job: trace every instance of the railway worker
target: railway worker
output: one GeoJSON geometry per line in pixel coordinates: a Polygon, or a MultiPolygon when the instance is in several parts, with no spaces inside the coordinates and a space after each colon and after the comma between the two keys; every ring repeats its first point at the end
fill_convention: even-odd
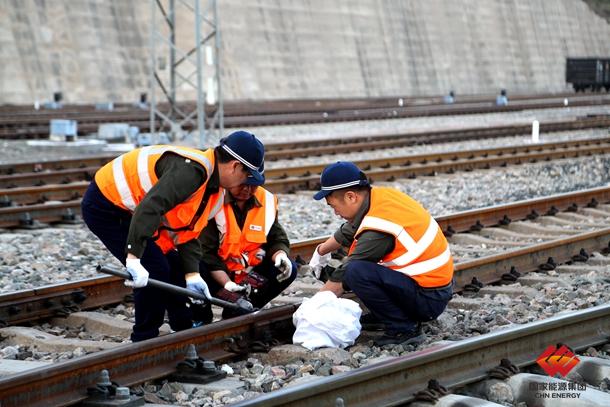
{"type": "Polygon", "coordinates": [[[499,106],[506,106],[508,103],[507,93],[505,89],[501,89],[500,93],[496,98],[496,105],[499,106]]]}
{"type": "MultiPolygon", "coordinates": [[[[278,295],[293,282],[297,274],[297,265],[288,257],[290,252],[289,240],[284,229],[278,220],[278,201],[276,196],[261,186],[264,181],[250,177],[245,183],[227,190],[222,211],[209,221],[199,238],[203,252],[200,271],[208,285],[212,294],[222,299],[235,302],[239,299],[250,301],[254,307],[261,308],[278,295]]],[[[209,303],[202,306],[193,305],[193,318],[195,326],[212,321],[212,312],[209,303]]],[[[223,318],[229,318],[240,314],[232,310],[223,309],[223,318]]]]}
{"type": "Polygon", "coordinates": [[[443,101],[446,104],[453,104],[455,100],[455,94],[453,90],[452,90],[448,93],[449,94],[444,96],[443,101]]]}
{"type": "Polygon", "coordinates": [[[125,265],[134,280],[124,283],[134,288],[135,322],[131,338],[134,342],[156,337],[167,309],[171,328],[177,331],[192,327],[191,316],[184,299],[152,287],[146,287],[149,277],[197,291],[209,297],[209,289],[199,273],[200,246],[197,238],[207,223],[222,207],[223,188],[232,188],[241,184],[250,176],[258,180],[264,179],[259,170],[263,165],[264,147],[254,135],[245,131],[237,131],[222,139],[217,147],[203,151],[191,148],[166,145],[156,145],[133,150],[118,157],[100,169],[86,192],[82,202],[83,219],[93,233],[98,236],[111,253],[125,265]]]}
{"type": "Polygon", "coordinates": [[[435,319],[442,313],[452,296],[453,264],[447,241],[435,220],[419,203],[407,195],[393,188],[383,187],[371,187],[365,174],[352,162],[337,162],[326,167],[321,176],[321,190],[313,196],[317,201],[324,198],[336,214],[347,221],[329,238],[315,249],[310,264],[316,276],[320,277],[321,268],[328,263],[331,252],[343,246],[349,247],[347,261],[337,268],[330,274],[321,291],[330,291],[339,297],[347,289],[351,289],[371,312],[362,319],[362,328],[368,330],[385,330],[384,334],[374,341],[377,346],[392,344],[420,344],[425,338],[419,323],[435,319]]]}

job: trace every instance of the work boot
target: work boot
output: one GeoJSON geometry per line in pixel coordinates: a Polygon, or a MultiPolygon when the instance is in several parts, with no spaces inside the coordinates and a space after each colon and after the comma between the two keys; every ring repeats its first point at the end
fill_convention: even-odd
{"type": "Polygon", "coordinates": [[[374,315],[371,313],[362,316],[360,319],[362,330],[371,331],[381,331],[385,329],[385,324],[374,315]]]}
{"type": "Polygon", "coordinates": [[[424,342],[426,336],[423,332],[419,326],[417,328],[411,331],[406,332],[402,332],[386,331],[384,335],[374,341],[374,344],[379,347],[386,345],[411,345],[416,346],[424,342]]]}

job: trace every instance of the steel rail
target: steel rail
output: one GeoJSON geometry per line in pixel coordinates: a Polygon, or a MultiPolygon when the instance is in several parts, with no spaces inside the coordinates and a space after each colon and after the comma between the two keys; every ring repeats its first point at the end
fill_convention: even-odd
{"type": "MultiPolygon", "coordinates": [[[[442,96],[431,96],[413,97],[396,95],[391,97],[357,98],[285,99],[250,101],[226,101],[224,107],[226,116],[250,114],[266,114],[300,112],[320,112],[336,109],[359,109],[369,107],[397,107],[401,98],[404,105],[445,104],[442,96]]],[[[15,119],[28,120],[41,117],[47,118],[55,118],[58,114],[67,115],[79,115],[84,113],[99,114],[117,114],[129,112],[143,112],[140,108],[128,103],[116,103],[112,112],[97,111],[94,105],[65,105],[59,110],[36,110],[30,105],[0,106],[0,127],[6,124],[15,123],[15,119]]],[[[572,92],[553,94],[511,94],[510,101],[521,100],[531,100],[567,98],[581,98],[594,95],[579,95],[572,92]]],[[[458,103],[474,103],[495,100],[495,95],[461,95],[458,103]]],[[[206,115],[213,115],[216,110],[216,105],[206,107],[206,115]]],[[[193,103],[185,102],[181,104],[186,107],[192,107],[193,103]]],[[[169,107],[165,104],[163,108],[169,107]]]]}
{"type": "MultiPolygon", "coordinates": [[[[412,162],[410,157],[401,157],[396,161],[403,161],[403,165],[397,165],[386,168],[374,168],[365,170],[370,181],[394,181],[398,178],[414,178],[418,176],[433,176],[439,173],[452,173],[456,171],[471,171],[477,169],[487,169],[498,166],[502,167],[512,164],[535,163],[541,161],[548,161],[552,159],[561,159],[598,154],[607,154],[610,150],[610,144],[597,145],[562,149],[522,152],[514,155],[500,154],[492,156],[482,151],[470,150],[471,156],[464,158],[457,158],[461,155],[454,153],[449,153],[444,156],[452,158],[447,160],[437,159],[433,163],[422,157],[420,162],[412,162]]],[[[270,179],[266,181],[265,188],[273,192],[294,192],[298,190],[318,189],[319,185],[319,174],[306,173],[306,175],[283,178],[270,179]]],[[[311,169],[318,170],[324,167],[324,165],[313,165],[311,169]]],[[[364,164],[365,169],[368,166],[365,162],[356,160],[356,164],[364,164]]],[[[509,147],[505,151],[511,151],[515,148],[509,147]]],[[[288,173],[287,169],[282,169],[282,173],[288,173]]]]}
{"type": "Polygon", "coordinates": [[[60,315],[66,315],[76,309],[92,309],[111,304],[116,304],[125,301],[125,297],[132,294],[132,289],[123,285],[123,280],[113,277],[93,277],[72,282],[49,285],[37,288],[4,294],[0,294],[0,325],[4,326],[20,324],[60,315]]]}
{"type": "MultiPolygon", "coordinates": [[[[394,147],[401,146],[470,140],[482,138],[497,138],[521,135],[531,133],[531,124],[514,124],[512,125],[440,130],[419,132],[382,134],[366,136],[355,136],[339,138],[328,138],[309,141],[301,141],[266,144],[266,160],[273,160],[286,159],[303,156],[316,155],[319,148],[328,146],[342,148],[346,145],[353,145],[352,151],[357,151],[358,147],[369,150],[369,143],[395,141],[394,147]]],[[[574,120],[566,120],[540,123],[540,131],[544,133],[604,127],[610,126],[610,117],[595,117],[591,118],[581,118],[574,120]]]]}
{"type": "MultiPolygon", "coordinates": [[[[489,113],[551,108],[564,108],[564,98],[552,98],[547,100],[532,100],[501,106],[496,106],[491,102],[470,103],[447,105],[422,105],[387,107],[373,107],[357,109],[331,110],[319,112],[291,113],[260,115],[229,116],[225,118],[225,127],[236,127],[295,124],[363,120],[373,120],[428,116],[489,113]]],[[[122,114],[117,116],[97,115],[88,119],[81,115],[78,119],[81,123],[78,130],[80,135],[97,130],[97,124],[107,122],[114,122],[118,119],[138,127],[143,131],[148,131],[150,125],[140,112],[133,114],[122,114]]],[[[48,136],[48,126],[40,125],[36,125],[28,127],[8,127],[0,128],[0,139],[39,138],[48,136]]],[[[570,106],[585,106],[604,105],[610,103],[610,99],[602,94],[593,96],[571,97],[570,106]]],[[[62,117],[60,112],[57,117],[62,117]]]]}
{"type": "Polygon", "coordinates": [[[236,352],[226,351],[227,347],[239,348],[243,344],[258,340],[265,330],[272,329],[279,339],[287,339],[293,334],[290,330],[292,314],[297,306],[288,306],[275,308],[212,324],[199,328],[191,329],[133,344],[121,345],[113,349],[84,356],[75,360],[55,364],[51,366],[0,379],[0,404],[4,407],[38,406],[43,407],[51,405],[58,406],[76,403],[86,398],[87,388],[95,384],[102,369],[109,370],[111,379],[125,385],[132,385],[168,375],[174,371],[177,363],[184,360],[189,345],[194,345],[201,356],[216,360],[236,356],[236,352]]]}
{"type": "Polygon", "coordinates": [[[541,351],[551,344],[566,343],[574,350],[580,351],[589,347],[607,343],[610,332],[610,305],[603,305],[580,311],[576,311],[567,315],[556,316],[517,327],[502,330],[467,339],[451,344],[438,345],[406,355],[338,375],[326,377],[312,383],[307,383],[265,394],[253,399],[236,403],[235,407],[262,406],[316,407],[325,405],[368,406],[393,406],[414,401],[414,393],[426,388],[429,380],[435,379],[448,388],[456,388],[488,378],[489,371],[499,364],[502,359],[508,359],[519,368],[534,364],[541,351]]]}
{"type": "MultiPolygon", "coordinates": [[[[426,144],[442,142],[458,141],[481,138],[494,138],[526,134],[531,131],[531,125],[520,124],[500,126],[442,130],[411,133],[396,133],[367,136],[331,137],[319,140],[297,141],[265,144],[267,161],[283,159],[288,159],[301,156],[317,155],[320,147],[325,146],[333,146],[330,152],[343,151],[358,151],[358,149],[371,149],[370,143],[396,141],[395,145],[390,143],[379,145],[394,147],[402,145],[426,144]]],[[[0,174],[13,175],[19,173],[32,173],[28,176],[34,177],[38,174],[44,174],[50,171],[59,171],[77,168],[84,171],[101,166],[114,158],[117,154],[101,154],[96,156],[46,161],[0,164],[0,174]]],[[[540,123],[540,132],[552,132],[585,129],[610,126],[610,118],[601,117],[581,118],[575,120],[566,120],[540,123]]]]}
{"type": "Polygon", "coordinates": [[[25,206],[8,207],[0,208],[0,228],[19,227],[29,228],[36,227],[40,224],[48,224],[64,222],[65,223],[71,223],[76,221],[76,215],[80,213],[81,199],[62,202],[52,202],[45,204],[37,204],[25,206]]]}
{"type": "MultiPolygon", "coordinates": [[[[610,144],[610,137],[602,137],[564,141],[555,141],[526,145],[518,145],[440,152],[434,152],[388,157],[354,160],[361,168],[370,167],[371,168],[414,164],[439,163],[443,161],[456,161],[460,159],[472,159],[479,157],[498,156],[498,157],[562,149],[565,150],[593,145],[610,144]]],[[[290,176],[302,176],[306,174],[321,173],[326,164],[313,164],[308,165],[289,167],[278,167],[266,169],[265,174],[271,178],[284,178],[290,176]]],[[[317,151],[319,155],[327,153],[334,154],[347,152],[340,147],[335,146],[327,152],[325,148],[321,148],[317,151]]],[[[366,146],[368,151],[377,150],[377,142],[366,146]]],[[[365,146],[359,145],[358,149],[363,151],[365,146]]]]}
{"type": "MultiPolygon", "coordinates": [[[[516,104],[510,104],[506,106],[495,106],[492,102],[466,105],[411,106],[391,108],[351,110],[334,112],[281,114],[265,116],[261,115],[253,116],[238,116],[226,118],[226,127],[278,125],[283,125],[361,120],[375,120],[429,116],[491,113],[498,112],[510,112],[534,109],[565,108],[563,99],[550,102],[535,102],[516,104]]],[[[570,106],[591,106],[608,104],[609,100],[603,96],[588,100],[577,100],[570,102],[570,106]]]]}

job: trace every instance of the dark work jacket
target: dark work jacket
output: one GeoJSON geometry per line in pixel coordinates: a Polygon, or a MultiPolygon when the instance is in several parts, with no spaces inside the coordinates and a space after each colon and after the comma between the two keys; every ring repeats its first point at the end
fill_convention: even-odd
{"type": "MultiPolygon", "coordinates": [[[[141,257],[146,246],[148,237],[153,236],[159,227],[161,217],[170,210],[187,199],[205,182],[207,175],[205,168],[193,160],[189,160],[177,154],[169,152],[164,154],[157,162],[155,166],[155,172],[159,181],[152,187],[135,209],[127,238],[128,251],[136,256],[141,257]]],[[[177,247],[183,272],[187,273],[198,272],[201,253],[200,245],[196,238],[177,247]]],[[[207,185],[202,205],[206,204],[209,196],[219,191],[219,180],[217,164],[207,185]]]]}
{"type": "MultiPolygon", "coordinates": [[[[346,267],[350,260],[363,260],[375,263],[379,262],[384,256],[394,250],[395,240],[391,234],[368,230],[361,233],[354,249],[352,253],[347,257],[347,261],[333,271],[329,277],[330,281],[337,282],[342,282],[346,267]]],[[[350,248],[354,240],[354,236],[360,225],[363,219],[368,212],[370,207],[370,192],[363,203],[356,215],[352,223],[346,222],[334,233],[334,237],[342,246],[350,248]]]]}

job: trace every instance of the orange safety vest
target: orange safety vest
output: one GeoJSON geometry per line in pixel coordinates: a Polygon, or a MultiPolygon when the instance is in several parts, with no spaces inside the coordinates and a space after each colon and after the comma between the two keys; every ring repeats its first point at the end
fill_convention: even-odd
{"type": "Polygon", "coordinates": [[[442,287],[448,285],[453,279],[453,261],[446,238],[434,218],[416,201],[407,195],[393,188],[379,187],[372,187],[370,197],[370,208],[355,234],[355,239],[350,247],[349,254],[353,251],[356,245],[358,236],[366,230],[373,230],[393,235],[395,239],[395,246],[392,252],[385,255],[379,263],[384,266],[402,273],[412,278],[422,287],[442,287]]]}
{"type": "Polygon", "coordinates": [[[210,219],[220,211],[224,198],[224,190],[211,196],[201,214],[196,218],[197,212],[202,202],[207,184],[214,169],[215,159],[213,148],[203,151],[191,148],[166,145],[154,145],[133,150],[116,158],[102,167],[95,175],[95,182],[104,196],[114,204],[128,211],[133,212],[137,206],[158,180],[155,170],[155,165],[164,153],[171,152],[197,162],[206,169],[207,179],[188,199],[173,208],[162,216],[155,243],[166,253],[181,244],[197,238],[210,219]]]}
{"type": "Polygon", "coordinates": [[[254,267],[262,262],[265,254],[261,247],[267,240],[267,236],[276,218],[278,207],[277,197],[259,185],[254,194],[257,200],[261,203],[260,207],[252,207],[248,212],[243,226],[243,230],[239,227],[231,204],[225,204],[222,209],[215,216],[220,242],[218,254],[229,270],[234,273],[234,281],[239,283],[247,276],[243,271],[249,266],[254,267]]]}

